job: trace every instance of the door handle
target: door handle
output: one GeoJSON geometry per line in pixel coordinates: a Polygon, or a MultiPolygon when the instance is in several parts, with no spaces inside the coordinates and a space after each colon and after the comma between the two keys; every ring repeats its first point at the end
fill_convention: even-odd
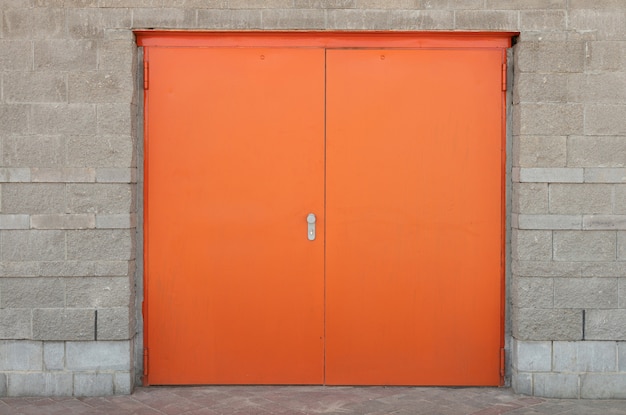
{"type": "Polygon", "coordinates": [[[312,241],[315,240],[316,234],[316,215],[312,213],[309,213],[307,217],[307,234],[308,240],[312,241]]]}

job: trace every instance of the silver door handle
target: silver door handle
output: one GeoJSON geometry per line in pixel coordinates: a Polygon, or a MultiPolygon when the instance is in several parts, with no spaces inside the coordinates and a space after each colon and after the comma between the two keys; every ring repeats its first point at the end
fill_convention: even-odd
{"type": "Polygon", "coordinates": [[[312,241],[315,240],[316,234],[316,218],[315,214],[311,213],[309,213],[307,217],[307,221],[308,225],[307,230],[307,234],[308,240],[312,241]]]}

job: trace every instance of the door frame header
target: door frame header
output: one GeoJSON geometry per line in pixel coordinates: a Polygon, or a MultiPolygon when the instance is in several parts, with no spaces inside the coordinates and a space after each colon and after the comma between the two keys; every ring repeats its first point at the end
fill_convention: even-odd
{"type": "Polygon", "coordinates": [[[135,34],[138,46],[155,47],[304,47],[327,48],[509,48],[512,44],[512,38],[520,33],[514,32],[442,32],[375,31],[334,32],[322,31],[300,31],[296,32],[280,31],[192,31],[160,30],[135,30],[135,34]]]}

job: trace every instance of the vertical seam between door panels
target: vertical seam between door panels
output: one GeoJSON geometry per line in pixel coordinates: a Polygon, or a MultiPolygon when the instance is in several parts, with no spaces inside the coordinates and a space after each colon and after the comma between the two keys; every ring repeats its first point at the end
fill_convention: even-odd
{"type": "Polygon", "coordinates": [[[323,141],[323,166],[324,170],[323,179],[323,224],[324,228],[323,251],[323,287],[324,291],[323,310],[323,384],[326,385],[326,347],[327,343],[326,326],[327,322],[326,321],[327,305],[326,298],[327,289],[326,274],[326,268],[327,264],[326,257],[327,219],[326,196],[327,192],[326,188],[327,170],[327,49],[324,48],[324,103],[324,118],[323,122],[324,126],[323,141]]]}

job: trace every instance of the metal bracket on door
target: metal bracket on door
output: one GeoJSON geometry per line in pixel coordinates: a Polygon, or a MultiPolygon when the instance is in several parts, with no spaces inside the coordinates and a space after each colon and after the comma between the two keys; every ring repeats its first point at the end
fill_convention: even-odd
{"type": "Polygon", "coordinates": [[[315,226],[316,220],[316,215],[312,213],[309,213],[307,217],[307,221],[308,225],[307,234],[308,240],[312,241],[315,240],[316,234],[316,224],[315,226]]]}

